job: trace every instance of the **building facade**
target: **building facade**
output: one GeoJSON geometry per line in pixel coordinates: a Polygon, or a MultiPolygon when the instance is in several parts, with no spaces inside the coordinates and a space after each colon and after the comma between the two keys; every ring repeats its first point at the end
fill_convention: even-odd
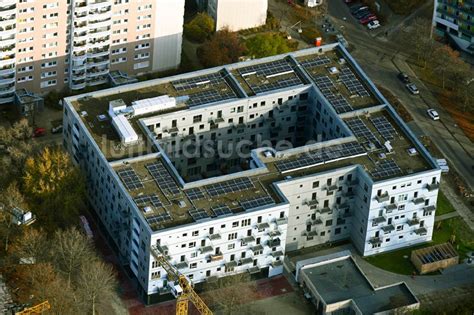
{"type": "Polygon", "coordinates": [[[433,25],[436,35],[452,40],[460,49],[470,54],[474,54],[474,1],[468,0],[435,0],[433,19],[433,25]]]}
{"type": "Polygon", "coordinates": [[[244,29],[252,28],[264,25],[266,21],[268,5],[268,0],[209,0],[207,3],[207,10],[209,15],[214,18],[216,25],[216,31],[220,30],[224,28],[227,28],[232,31],[238,31],[244,29]]]}
{"type": "Polygon", "coordinates": [[[123,264],[129,267],[140,285],[142,295],[150,302],[157,295],[169,292],[166,274],[150,254],[150,247],[156,245],[174,266],[194,282],[201,282],[240,272],[261,273],[269,277],[282,272],[282,262],[285,252],[341,240],[350,240],[364,256],[431,241],[441,171],[433,159],[345,49],[337,43],[317,48],[129,85],[67,98],[64,107],[64,145],[76,163],[86,174],[89,200],[96,212],[103,229],[110,235],[123,264]]]}
{"type": "Polygon", "coordinates": [[[108,82],[110,71],[118,70],[127,74],[133,75],[176,68],[180,64],[184,7],[184,1],[157,0],[139,1],[125,1],[101,0],[91,1],[81,0],[59,1],[48,0],[34,1],[0,1],[0,104],[13,101],[15,90],[23,89],[40,94],[65,88],[76,90],[108,82]]]}

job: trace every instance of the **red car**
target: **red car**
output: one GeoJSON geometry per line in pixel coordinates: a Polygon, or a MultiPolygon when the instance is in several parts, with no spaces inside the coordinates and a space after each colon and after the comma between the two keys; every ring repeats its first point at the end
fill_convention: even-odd
{"type": "Polygon", "coordinates": [[[33,137],[37,138],[35,137],[40,137],[45,135],[46,133],[46,129],[44,128],[36,128],[35,130],[34,128],[33,137]]]}
{"type": "Polygon", "coordinates": [[[376,15],[370,14],[372,15],[369,15],[359,20],[360,23],[364,25],[369,23],[370,22],[378,19],[376,15]]]}

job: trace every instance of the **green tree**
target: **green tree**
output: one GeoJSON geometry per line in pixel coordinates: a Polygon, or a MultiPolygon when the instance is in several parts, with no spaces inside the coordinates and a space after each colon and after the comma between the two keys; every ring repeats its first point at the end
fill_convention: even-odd
{"type": "Polygon", "coordinates": [[[247,50],[248,54],[254,58],[259,58],[285,53],[292,51],[288,44],[287,40],[281,34],[277,33],[265,33],[263,34],[259,34],[250,38],[246,42],[247,50]]]}
{"type": "Polygon", "coordinates": [[[197,52],[201,63],[206,67],[212,67],[237,62],[244,53],[245,51],[245,46],[240,40],[237,34],[226,29],[217,32],[200,47],[197,52]]]}
{"type": "Polygon", "coordinates": [[[215,28],[215,23],[212,17],[205,13],[198,13],[190,22],[184,25],[184,35],[189,39],[201,43],[205,41],[213,32],[215,28]]]}

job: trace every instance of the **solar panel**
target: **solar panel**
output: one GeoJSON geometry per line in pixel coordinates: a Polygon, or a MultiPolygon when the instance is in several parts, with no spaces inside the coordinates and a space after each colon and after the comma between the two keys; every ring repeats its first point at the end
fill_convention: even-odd
{"type": "Polygon", "coordinates": [[[370,118],[370,119],[372,123],[385,140],[390,140],[394,139],[395,135],[397,135],[397,133],[395,129],[385,116],[379,116],[377,117],[370,118]]]}
{"type": "Polygon", "coordinates": [[[167,221],[171,221],[172,219],[171,215],[168,213],[162,213],[164,214],[160,214],[146,217],[147,222],[151,225],[156,224],[162,223],[167,221]]]}
{"type": "Polygon", "coordinates": [[[346,122],[349,127],[357,138],[363,138],[367,141],[365,142],[370,142],[380,147],[380,143],[376,137],[372,132],[360,118],[352,118],[354,119],[350,119],[346,120],[346,122]]]}
{"type": "Polygon", "coordinates": [[[326,56],[317,56],[317,57],[300,62],[300,63],[303,67],[310,68],[324,65],[332,63],[331,62],[331,60],[326,56]]]}
{"type": "Polygon", "coordinates": [[[355,75],[350,68],[346,67],[342,67],[341,70],[339,77],[343,83],[352,95],[358,95],[362,97],[370,96],[370,94],[365,88],[358,78],[355,75]]]}
{"type": "Polygon", "coordinates": [[[255,187],[253,183],[250,179],[246,178],[239,178],[231,180],[206,186],[206,190],[208,194],[212,197],[244,190],[255,187]]]}
{"type": "Polygon", "coordinates": [[[366,153],[363,147],[357,142],[350,142],[329,147],[325,147],[311,152],[303,155],[298,158],[293,160],[277,162],[276,166],[280,172],[284,172],[289,170],[296,169],[304,167],[313,166],[325,163],[332,161],[354,156],[364,154],[366,153]]]}
{"type": "Polygon", "coordinates": [[[173,195],[178,194],[180,191],[174,180],[168,172],[161,162],[158,162],[146,165],[146,167],[153,178],[161,190],[166,193],[173,195]]]}
{"type": "Polygon", "coordinates": [[[117,171],[117,173],[128,190],[132,190],[139,189],[144,187],[143,184],[138,176],[134,170],[130,167],[126,167],[117,171]]]}
{"type": "Polygon", "coordinates": [[[261,206],[275,204],[274,200],[269,196],[260,196],[258,197],[252,198],[241,201],[240,204],[242,208],[246,210],[256,208],[261,206]]]}
{"type": "Polygon", "coordinates": [[[215,215],[216,216],[222,216],[230,214],[232,214],[232,212],[228,205],[219,205],[211,208],[215,215]]]}
{"type": "Polygon", "coordinates": [[[211,73],[213,74],[204,75],[190,78],[186,79],[182,79],[170,82],[173,86],[178,92],[190,90],[199,87],[203,85],[212,85],[217,83],[218,85],[219,81],[223,80],[222,76],[218,73],[211,73]]]}
{"type": "Polygon", "coordinates": [[[190,200],[195,200],[202,199],[204,198],[204,194],[200,188],[192,188],[190,189],[185,191],[185,193],[190,200]]]}
{"type": "Polygon", "coordinates": [[[209,218],[209,216],[205,210],[203,209],[190,209],[189,212],[190,216],[196,221],[204,219],[209,218]]]}
{"type": "Polygon", "coordinates": [[[260,94],[268,91],[285,88],[287,87],[294,86],[301,84],[302,84],[302,81],[297,76],[293,76],[295,77],[292,77],[277,81],[258,85],[252,84],[248,84],[252,86],[251,87],[251,88],[255,94],[260,94]]]}
{"type": "Polygon", "coordinates": [[[384,178],[400,174],[402,174],[402,172],[400,168],[396,163],[394,160],[390,159],[389,160],[385,160],[381,161],[371,173],[372,177],[376,178],[377,179],[384,178]]]}
{"type": "Polygon", "coordinates": [[[150,195],[145,195],[134,198],[134,201],[139,207],[144,206],[151,205],[158,208],[164,206],[156,194],[152,194],[150,195]]]}
{"type": "Polygon", "coordinates": [[[292,71],[291,67],[286,60],[282,59],[276,61],[260,64],[250,66],[241,68],[238,70],[241,76],[243,77],[254,74],[264,76],[274,75],[280,73],[292,71]]]}
{"type": "Polygon", "coordinates": [[[352,111],[354,109],[353,108],[349,103],[346,98],[341,95],[329,95],[331,96],[326,96],[326,97],[337,113],[339,114],[352,111]]]}
{"type": "Polygon", "coordinates": [[[219,91],[215,89],[209,89],[188,95],[189,99],[186,104],[191,107],[220,101],[234,98],[238,98],[232,90],[223,91],[219,91]]]}

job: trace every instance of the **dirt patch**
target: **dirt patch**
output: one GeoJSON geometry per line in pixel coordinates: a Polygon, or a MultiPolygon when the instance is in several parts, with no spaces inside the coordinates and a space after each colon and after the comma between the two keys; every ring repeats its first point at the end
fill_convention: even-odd
{"type": "Polygon", "coordinates": [[[453,117],[457,124],[463,131],[468,138],[472,141],[474,141],[474,113],[460,111],[455,104],[457,103],[456,97],[453,93],[448,91],[445,91],[437,95],[438,100],[441,106],[453,117]]]}

